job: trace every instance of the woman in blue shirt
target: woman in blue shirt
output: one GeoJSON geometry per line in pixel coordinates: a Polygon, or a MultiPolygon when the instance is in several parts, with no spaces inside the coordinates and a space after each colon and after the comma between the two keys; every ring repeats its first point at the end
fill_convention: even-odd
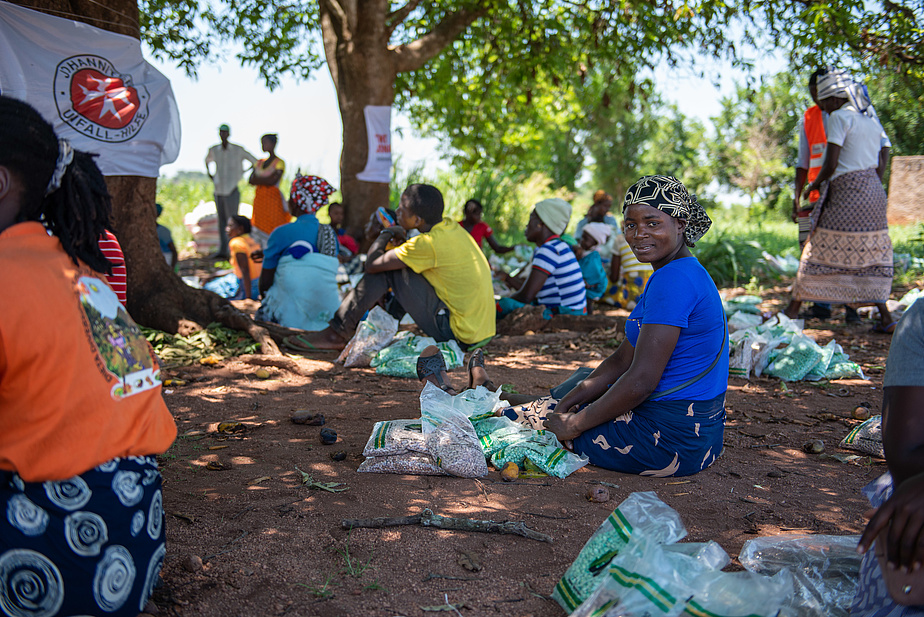
{"type": "Polygon", "coordinates": [[[657,477],[695,474],[708,466],[722,453],[729,352],[726,322],[718,291],[710,276],[689,250],[712,224],[704,210],[676,178],[665,176],[647,176],[628,189],[623,210],[626,239],[639,261],[653,264],[654,272],[643,295],[626,324],[626,340],[584,380],[559,401],[546,399],[504,410],[504,415],[551,431],[568,447],[589,457],[592,464],[617,471],[657,477]]]}

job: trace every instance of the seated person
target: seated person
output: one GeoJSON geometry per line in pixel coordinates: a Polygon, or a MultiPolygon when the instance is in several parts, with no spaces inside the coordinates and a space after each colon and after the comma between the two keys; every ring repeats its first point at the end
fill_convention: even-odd
{"type": "Polygon", "coordinates": [[[330,226],[334,229],[337,234],[340,245],[340,261],[344,262],[348,261],[359,252],[359,247],[357,241],[352,236],[348,234],[343,226],[345,216],[345,212],[343,204],[339,202],[332,202],[328,207],[328,215],[330,219],[330,226]]]}
{"type": "MultiPolygon", "coordinates": [[[[161,251],[166,261],[170,266],[171,270],[175,270],[178,260],[178,253],[170,229],[158,222],[156,230],[161,251]]],[[[156,213],[158,218],[162,213],[163,209],[162,205],[158,203],[156,206],[156,213]]]]}
{"type": "Polygon", "coordinates": [[[369,250],[363,277],[340,305],[327,328],[320,332],[286,339],[286,344],[300,351],[319,349],[340,350],[346,345],[368,310],[382,300],[390,288],[395,296],[388,310],[397,318],[407,313],[424,333],[439,342],[455,339],[463,349],[482,343],[494,336],[493,291],[488,263],[470,235],[455,222],[443,217],[444,205],[441,193],[433,186],[413,183],[402,194],[397,214],[398,225],[383,229],[369,250]],[[407,241],[403,240],[411,229],[421,233],[407,241]],[[402,241],[395,249],[386,248],[391,241],[402,241]]]}
{"type": "Polygon", "coordinates": [[[320,224],[315,214],[328,200],[328,196],[336,190],[321,177],[296,175],[290,191],[289,208],[296,220],[276,228],[269,236],[264,253],[259,285],[264,300],[255,317],[287,327],[315,331],[324,328],[339,304],[339,295],[336,279],[339,263],[337,257],[339,249],[336,233],[329,225],[320,224]]]}
{"type": "Polygon", "coordinates": [[[166,551],[163,500],[156,456],[168,450],[176,436],[176,425],[163,400],[157,360],[144,337],[104,279],[111,266],[96,240],[110,224],[111,202],[103,177],[90,154],[73,150],[32,107],[16,99],[0,95],[0,284],[8,293],[0,304],[0,507],[0,569],[3,573],[0,609],[3,615],[98,615],[134,617],[143,609],[157,582],[166,551]]]}
{"type": "Polygon", "coordinates": [[[872,505],[877,508],[859,541],[858,551],[864,554],[860,569],[860,582],[850,613],[851,617],[869,617],[882,615],[907,617],[924,615],[924,596],[920,587],[924,584],[924,519],[921,515],[924,511],[924,362],[924,302],[918,301],[911,305],[899,322],[892,340],[883,382],[882,427],[883,444],[889,471],[864,489],[872,505]]]}
{"type": "Polygon", "coordinates": [[[479,247],[482,248],[482,239],[487,239],[488,243],[496,254],[503,254],[514,250],[515,247],[500,245],[494,237],[492,228],[482,220],[483,212],[483,206],[479,200],[471,199],[466,202],[464,209],[464,219],[460,223],[472,236],[479,247]]]}
{"type": "Polygon", "coordinates": [[[249,219],[241,215],[232,215],[228,220],[226,231],[229,240],[230,262],[233,272],[214,278],[203,285],[204,289],[215,293],[222,297],[234,300],[249,299],[258,300],[260,296],[259,287],[259,280],[261,272],[262,251],[261,246],[251,235],[252,227],[249,219]]]}
{"type": "Polygon", "coordinates": [[[600,299],[607,289],[608,283],[607,276],[599,253],[596,249],[602,244],[606,243],[609,238],[610,232],[609,226],[599,223],[592,223],[584,227],[582,235],[578,242],[568,236],[561,237],[571,247],[578,261],[585,283],[585,291],[588,301],[588,310],[590,307],[590,301],[600,299]]]}
{"type": "MultiPolygon", "coordinates": [[[[624,209],[626,238],[639,260],[653,265],[654,273],[643,296],[626,324],[626,338],[617,350],[559,401],[549,397],[503,410],[504,415],[536,428],[548,428],[565,446],[588,457],[594,465],[621,472],[658,477],[695,474],[713,463],[722,452],[728,370],[728,335],[721,300],[711,277],[689,250],[712,224],[705,211],[677,179],[665,176],[647,176],[631,187],[626,195],[624,209]]],[[[472,380],[478,386],[487,375],[472,380]]]]}
{"type": "MultiPolygon", "coordinates": [[[[560,238],[570,220],[571,205],[556,197],[538,202],[530,215],[525,235],[527,240],[537,245],[527,280],[509,297],[500,298],[497,303],[497,319],[501,318],[527,304],[536,304],[546,307],[544,314],[548,319],[557,314],[586,314],[586,295],[583,276],[574,253],[560,238]]],[[[503,273],[501,277],[509,286],[514,280],[508,275],[503,273]]]]}
{"type": "Polygon", "coordinates": [[[614,250],[611,258],[609,274],[610,287],[602,300],[607,303],[620,308],[631,310],[635,308],[653,272],[651,264],[641,262],[636,258],[628,244],[623,233],[620,231],[615,234],[614,250]]]}

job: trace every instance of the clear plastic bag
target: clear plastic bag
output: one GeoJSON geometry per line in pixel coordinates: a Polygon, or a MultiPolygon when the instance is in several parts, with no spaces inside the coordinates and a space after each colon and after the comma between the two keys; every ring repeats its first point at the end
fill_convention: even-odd
{"type": "Polygon", "coordinates": [[[684,545],[663,545],[642,534],[633,535],[623,552],[611,561],[600,584],[590,597],[573,613],[572,617],[633,617],[654,616],[673,617],[681,615],[696,616],[710,615],[728,617],[773,617],[792,588],[788,573],[772,578],[751,573],[723,573],[714,566],[727,562],[727,554],[718,546],[701,545],[675,550],[684,545]]]}
{"type": "Polygon", "coordinates": [[[475,427],[485,454],[496,468],[500,469],[508,462],[513,462],[522,467],[526,458],[546,474],[560,478],[564,478],[589,463],[589,459],[564,449],[554,434],[543,430],[538,431],[515,422],[505,416],[480,419],[474,422],[475,427]]]}
{"type": "Polygon", "coordinates": [[[416,378],[416,363],[420,354],[427,346],[434,345],[438,347],[448,370],[461,367],[464,354],[455,340],[438,343],[431,337],[422,337],[414,335],[407,331],[402,331],[386,347],[378,351],[371,360],[370,365],[375,368],[377,374],[397,377],[416,378]]]}
{"type": "Polygon", "coordinates": [[[365,320],[360,323],[353,337],[347,344],[336,360],[346,367],[369,367],[372,357],[395,337],[398,327],[398,321],[379,306],[375,306],[369,312],[365,320]]]}
{"type": "Polygon", "coordinates": [[[859,536],[791,535],[753,538],[745,543],[739,555],[739,562],[749,571],[766,575],[774,574],[785,568],[793,573],[795,590],[785,603],[780,613],[781,617],[846,617],[858,585],[861,557],[855,552],[859,536]]]}
{"type": "Polygon", "coordinates": [[[765,372],[769,375],[774,376],[786,381],[799,381],[812,371],[814,367],[823,361],[824,355],[821,347],[812,338],[800,333],[794,336],[790,344],[776,354],[765,372]]]}
{"type": "Polygon", "coordinates": [[[644,536],[654,543],[673,543],[683,538],[687,532],[678,513],[660,500],[654,492],[635,492],[623,501],[589,539],[553,591],[552,596],[569,615],[587,599],[602,582],[610,562],[624,550],[631,539],[637,535],[644,536]]]}
{"type": "Polygon", "coordinates": [[[488,470],[484,454],[477,435],[467,412],[473,407],[471,400],[452,396],[432,384],[427,382],[420,396],[422,428],[428,451],[435,460],[438,466],[449,474],[461,477],[479,477],[487,474],[488,470]]]}

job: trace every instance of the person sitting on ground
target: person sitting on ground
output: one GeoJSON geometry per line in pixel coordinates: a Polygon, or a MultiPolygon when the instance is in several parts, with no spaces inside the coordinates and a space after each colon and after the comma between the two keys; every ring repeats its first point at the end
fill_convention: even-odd
{"type": "Polygon", "coordinates": [[[226,226],[226,233],[229,238],[230,261],[232,272],[217,277],[205,283],[202,288],[217,294],[222,297],[234,300],[251,299],[256,300],[260,299],[259,280],[261,272],[262,250],[260,245],[251,235],[252,229],[250,219],[241,215],[231,215],[226,226]]]}
{"type": "Polygon", "coordinates": [[[359,247],[356,239],[349,235],[343,225],[345,218],[345,210],[343,204],[339,202],[332,202],[328,207],[328,215],[330,219],[330,226],[334,229],[337,234],[341,249],[339,257],[341,262],[346,262],[353,258],[359,251],[359,247]]]}
{"type": "MultiPolygon", "coordinates": [[[[544,316],[548,319],[557,314],[575,315],[586,314],[587,304],[583,275],[574,253],[560,237],[567,226],[571,215],[571,205],[559,198],[552,198],[538,202],[530,215],[525,235],[527,240],[537,245],[527,280],[509,297],[500,298],[497,302],[497,318],[499,319],[528,304],[537,304],[545,307],[544,316]]],[[[501,279],[510,286],[515,281],[507,273],[500,273],[501,279]]]]}
{"type": "Polygon", "coordinates": [[[482,220],[483,212],[483,206],[479,200],[471,199],[466,202],[464,209],[464,218],[460,223],[472,236],[479,248],[482,248],[482,239],[486,239],[494,252],[498,254],[503,254],[513,251],[516,247],[500,245],[494,237],[492,228],[482,220]]]}
{"type": "Polygon", "coordinates": [[[635,256],[625,237],[624,233],[620,230],[615,235],[609,273],[610,287],[604,297],[604,301],[617,307],[632,311],[637,304],[653,272],[651,264],[639,261],[635,256]]]}
{"type": "Polygon", "coordinates": [[[98,615],[134,617],[142,611],[158,580],[165,553],[162,481],[155,456],[166,451],[176,438],[176,425],[163,400],[157,360],[144,337],[104,279],[112,266],[97,241],[110,224],[111,202],[104,179],[91,154],[73,150],[33,108],[19,100],[0,95],[0,286],[8,291],[0,305],[0,512],[0,571],[4,572],[1,594],[3,615],[98,615]]]}
{"type": "Polygon", "coordinates": [[[229,240],[230,259],[238,285],[238,290],[232,299],[260,299],[259,282],[262,268],[259,258],[261,247],[250,235],[252,229],[250,220],[246,217],[241,215],[231,215],[227,227],[227,233],[229,240]]]}
{"type": "Polygon", "coordinates": [[[286,339],[287,345],[301,351],[320,349],[340,350],[344,347],[367,312],[384,298],[390,288],[395,298],[389,304],[389,312],[398,319],[407,313],[424,333],[439,342],[455,339],[463,349],[482,344],[494,336],[493,291],[488,263],[471,236],[454,221],[443,217],[444,205],[442,194],[435,187],[424,184],[411,184],[402,195],[397,213],[398,225],[383,229],[369,251],[365,265],[365,275],[349,293],[324,331],[286,339]],[[403,240],[408,231],[417,229],[420,234],[387,251],[386,245],[393,240],[403,240]]]}
{"type": "Polygon", "coordinates": [[[328,200],[328,196],[336,190],[325,180],[316,176],[302,176],[297,174],[290,191],[289,208],[296,221],[278,227],[270,236],[263,254],[263,260],[259,286],[264,299],[256,318],[292,328],[314,331],[324,328],[339,304],[339,294],[336,280],[339,248],[336,233],[329,225],[320,224],[315,214],[328,200]]]}
{"type": "MultiPolygon", "coordinates": [[[[161,251],[164,258],[172,270],[175,270],[178,260],[178,253],[170,229],[159,223],[155,226],[161,251]]],[[[162,204],[156,203],[156,215],[159,218],[163,211],[162,204]]]]}
{"type": "MultiPolygon", "coordinates": [[[[626,322],[626,338],[616,351],[559,400],[548,397],[503,409],[503,415],[537,429],[545,428],[553,432],[564,445],[588,457],[594,465],[621,472],[658,477],[695,474],[712,464],[722,452],[729,355],[727,327],[721,301],[713,280],[689,250],[712,225],[703,208],[675,177],[646,175],[627,191],[624,208],[626,238],[639,260],[653,265],[654,271],[641,300],[626,322]]],[[[488,374],[470,371],[472,386],[480,385],[488,374]]],[[[508,394],[508,402],[523,402],[508,394]]]]}
{"type": "Polygon", "coordinates": [[[607,289],[608,283],[606,272],[603,266],[600,254],[596,249],[608,241],[610,233],[610,226],[600,223],[591,223],[583,228],[583,232],[578,241],[566,236],[562,237],[575,254],[584,279],[589,313],[591,306],[591,301],[600,299],[607,289]]]}
{"type": "Polygon", "coordinates": [[[869,617],[882,615],[907,617],[924,615],[924,594],[920,588],[924,581],[921,568],[924,561],[924,426],[924,303],[919,301],[912,304],[900,319],[892,340],[883,381],[882,428],[883,444],[889,471],[863,490],[876,510],[860,538],[858,552],[863,554],[860,569],[860,582],[850,613],[851,617],[869,617]],[[922,602],[915,607],[907,605],[922,602]],[[903,609],[897,603],[907,606],[903,609]]]}

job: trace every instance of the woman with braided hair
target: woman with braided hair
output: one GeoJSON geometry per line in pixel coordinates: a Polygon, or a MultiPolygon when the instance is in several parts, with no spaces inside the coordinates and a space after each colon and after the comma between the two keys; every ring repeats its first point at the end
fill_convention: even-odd
{"type": "MultiPolygon", "coordinates": [[[[505,409],[501,413],[516,421],[553,432],[566,447],[589,457],[591,464],[617,471],[654,477],[693,475],[713,463],[722,452],[729,355],[726,322],[718,290],[707,272],[689,250],[712,225],[704,210],[678,179],[667,176],[646,176],[628,190],[623,208],[625,236],[639,262],[650,263],[655,270],[626,324],[626,338],[616,351],[568,393],[555,392],[561,400],[549,397],[505,409]]],[[[479,367],[470,369],[472,386],[482,384],[488,377],[479,367]]]]}
{"type": "Polygon", "coordinates": [[[111,266],[99,247],[100,234],[109,227],[111,203],[103,177],[90,154],[73,150],[32,107],[20,101],[0,95],[0,286],[10,292],[0,307],[0,614],[135,616],[144,608],[159,574],[165,552],[161,480],[155,456],[169,448],[176,435],[176,426],[162,399],[158,365],[146,341],[104,279],[111,266]]]}

